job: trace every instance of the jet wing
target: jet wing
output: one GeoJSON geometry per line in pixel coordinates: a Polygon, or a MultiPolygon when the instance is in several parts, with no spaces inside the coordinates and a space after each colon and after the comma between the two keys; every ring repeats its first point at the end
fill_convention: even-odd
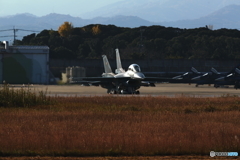
{"type": "MultiPolygon", "coordinates": [[[[112,83],[117,83],[130,80],[132,78],[128,77],[121,77],[117,78],[113,77],[85,77],[87,78],[83,78],[83,79],[86,84],[86,81],[88,85],[91,86],[96,86],[112,83]]],[[[81,81],[80,84],[82,84],[81,81]]]]}
{"type": "Polygon", "coordinates": [[[98,86],[100,83],[100,81],[90,81],[92,82],[88,81],[78,80],[80,81],[71,81],[70,84],[79,84],[83,86],[89,86],[93,85],[94,86],[98,86]]]}
{"type": "Polygon", "coordinates": [[[143,81],[148,81],[152,83],[191,83],[192,81],[191,80],[179,79],[168,78],[160,77],[147,77],[143,79],[145,80],[143,81]]]}
{"type": "Polygon", "coordinates": [[[119,78],[111,77],[85,77],[87,78],[83,78],[83,80],[88,81],[94,81],[105,82],[109,82],[121,80],[129,80],[132,78],[128,77],[117,77],[119,78]]]}
{"type": "Polygon", "coordinates": [[[74,81],[70,83],[73,84],[80,84],[84,86],[98,86],[104,84],[113,83],[111,82],[127,81],[131,79],[130,77],[121,77],[117,78],[113,77],[85,77],[84,79],[83,77],[81,81],[74,81]]]}
{"type": "Polygon", "coordinates": [[[172,79],[171,78],[159,77],[146,77],[142,80],[146,81],[157,82],[168,82],[172,79]]]}

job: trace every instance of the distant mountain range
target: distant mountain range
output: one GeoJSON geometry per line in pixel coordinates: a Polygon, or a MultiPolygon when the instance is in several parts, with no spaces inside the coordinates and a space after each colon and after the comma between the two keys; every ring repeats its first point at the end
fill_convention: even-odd
{"type": "Polygon", "coordinates": [[[166,22],[184,20],[193,20],[201,17],[206,16],[220,9],[229,5],[240,5],[240,0],[123,0],[103,7],[88,13],[80,15],[81,17],[88,18],[93,18],[97,15],[101,17],[110,17],[118,15],[130,16],[129,15],[137,16],[143,19],[153,22],[166,22]]]}
{"type": "MultiPolygon", "coordinates": [[[[130,27],[132,28],[142,26],[160,25],[168,27],[189,28],[195,28],[204,27],[207,25],[213,25],[214,27],[213,29],[225,28],[234,29],[240,29],[240,17],[239,19],[240,11],[240,5],[229,5],[210,14],[197,19],[189,20],[183,20],[167,22],[166,21],[160,22],[153,22],[140,18],[136,16],[127,16],[119,15],[111,17],[98,17],[90,19],[84,19],[77,17],[73,17],[69,15],[64,15],[52,13],[45,16],[39,17],[33,15],[28,13],[22,14],[13,15],[13,16],[0,17],[0,22],[1,20],[0,27],[0,41],[7,40],[7,37],[1,37],[2,36],[13,35],[13,30],[7,31],[2,31],[5,30],[11,29],[15,26],[16,29],[22,29],[26,30],[41,31],[45,29],[50,29],[57,30],[60,25],[65,21],[72,22],[75,27],[81,27],[90,24],[106,24],[104,25],[112,24],[121,27],[130,27]]],[[[32,34],[28,31],[24,32],[20,32],[20,30],[17,33],[18,36],[22,36],[32,34]]],[[[21,40],[21,37],[17,38],[21,40]]],[[[12,37],[9,38],[13,39],[12,37]]]]}
{"type": "Polygon", "coordinates": [[[85,26],[91,24],[103,24],[107,25],[110,24],[115,25],[121,27],[130,27],[132,28],[141,26],[145,26],[158,25],[157,23],[153,23],[135,16],[116,16],[109,18],[98,17],[91,19],[84,19],[77,17],[73,17],[69,15],[64,15],[52,13],[45,16],[39,17],[33,15],[28,13],[24,13],[26,14],[19,14],[11,16],[1,17],[0,18],[1,23],[0,24],[0,41],[7,40],[13,40],[13,27],[15,27],[16,31],[17,39],[22,39],[23,36],[28,35],[35,32],[36,31],[41,31],[45,29],[50,30],[50,29],[57,30],[59,26],[63,24],[66,20],[67,21],[72,23],[74,27],[80,27],[85,26]]]}
{"type": "Polygon", "coordinates": [[[167,22],[163,23],[165,27],[166,26],[176,27],[183,28],[195,28],[206,25],[213,25],[214,29],[226,28],[231,29],[240,29],[240,16],[239,18],[240,12],[240,5],[231,5],[223,8],[206,16],[193,20],[186,20],[171,22],[167,22]]]}

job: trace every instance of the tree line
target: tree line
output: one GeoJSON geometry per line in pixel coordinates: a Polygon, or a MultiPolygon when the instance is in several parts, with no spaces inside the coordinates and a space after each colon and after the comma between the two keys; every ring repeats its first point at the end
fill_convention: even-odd
{"type": "Polygon", "coordinates": [[[61,25],[57,31],[53,30],[44,30],[38,34],[31,34],[16,42],[20,45],[46,45],[50,47],[50,58],[55,59],[97,59],[101,58],[101,55],[106,54],[110,58],[115,58],[115,48],[120,48],[121,59],[202,59],[223,60],[240,59],[240,31],[235,29],[227,29],[211,30],[206,27],[191,29],[184,29],[160,26],[151,26],[147,27],[143,26],[136,28],[129,28],[119,27],[112,25],[104,25],[94,24],[81,27],[74,27],[70,22],[66,22],[61,25]]]}

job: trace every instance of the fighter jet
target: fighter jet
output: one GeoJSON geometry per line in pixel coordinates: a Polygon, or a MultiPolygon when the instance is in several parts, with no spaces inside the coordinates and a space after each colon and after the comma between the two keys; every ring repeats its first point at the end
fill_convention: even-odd
{"type": "Polygon", "coordinates": [[[234,85],[235,90],[236,89],[240,88],[240,70],[237,68],[236,68],[232,71],[234,72],[231,72],[228,74],[219,78],[215,79],[214,87],[218,88],[219,86],[226,85],[234,85]]]}
{"type": "Polygon", "coordinates": [[[221,72],[221,73],[216,70],[217,69],[212,68],[211,71],[199,76],[195,77],[191,79],[192,83],[196,83],[196,87],[198,87],[198,85],[202,85],[207,84],[209,85],[214,84],[214,87],[217,88],[221,86],[228,85],[234,85],[236,89],[239,88],[240,75],[240,71],[237,67],[239,66],[235,66],[230,72],[221,72]]]}
{"type": "Polygon", "coordinates": [[[107,55],[102,55],[104,67],[105,72],[102,75],[102,77],[93,77],[83,78],[83,80],[88,81],[89,85],[100,86],[103,88],[107,89],[107,93],[112,94],[140,94],[139,89],[142,86],[150,86],[154,87],[155,86],[154,82],[163,82],[168,80],[165,78],[149,77],[145,77],[145,76],[141,71],[140,66],[137,64],[132,64],[129,66],[127,71],[126,71],[122,68],[121,61],[118,48],[117,50],[116,48],[116,57],[117,69],[115,70],[115,74],[113,73],[110,65],[106,56],[107,55]]]}
{"type": "Polygon", "coordinates": [[[215,68],[211,68],[211,72],[208,72],[202,75],[200,75],[191,79],[192,82],[196,83],[196,87],[198,87],[200,85],[209,84],[207,85],[215,84],[216,81],[215,80],[221,77],[226,76],[226,73],[222,73],[218,72],[215,68]]]}
{"type": "Polygon", "coordinates": [[[187,72],[181,75],[180,75],[173,77],[171,81],[168,82],[173,83],[189,83],[189,84],[193,83],[192,78],[194,78],[194,77],[203,75],[204,73],[199,72],[193,67],[192,67],[190,72],[187,72]]]}

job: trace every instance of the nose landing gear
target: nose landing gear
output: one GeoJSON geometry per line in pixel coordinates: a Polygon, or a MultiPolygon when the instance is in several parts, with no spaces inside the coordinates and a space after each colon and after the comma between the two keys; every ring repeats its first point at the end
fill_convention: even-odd
{"type": "Polygon", "coordinates": [[[107,93],[110,94],[138,94],[136,95],[140,94],[140,91],[139,90],[129,89],[123,89],[117,90],[114,88],[112,89],[108,89],[107,93]]]}

